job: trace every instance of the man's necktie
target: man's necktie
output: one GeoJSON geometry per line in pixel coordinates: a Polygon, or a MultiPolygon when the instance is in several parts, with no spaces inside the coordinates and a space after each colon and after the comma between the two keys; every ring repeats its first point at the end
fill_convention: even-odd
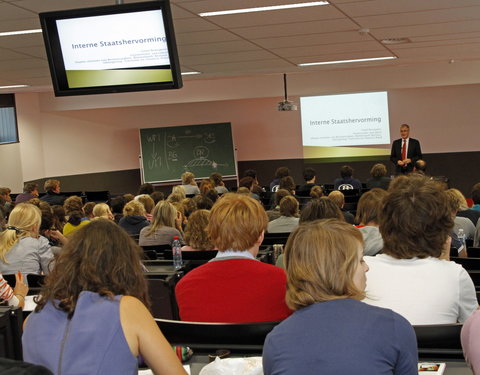
{"type": "Polygon", "coordinates": [[[406,140],[403,140],[402,149],[402,160],[405,160],[406,158],[406,140]]]}

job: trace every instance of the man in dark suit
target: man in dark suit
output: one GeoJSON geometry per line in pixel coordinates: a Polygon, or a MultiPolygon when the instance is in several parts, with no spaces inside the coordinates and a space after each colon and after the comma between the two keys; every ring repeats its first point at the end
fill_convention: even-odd
{"type": "Polygon", "coordinates": [[[396,174],[404,174],[412,172],[416,161],[422,159],[422,154],[419,140],[409,138],[409,133],[410,129],[408,124],[401,124],[400,130],[401,138],[394,141],[392,145],[390,161],[396,166],[396,174]]]}

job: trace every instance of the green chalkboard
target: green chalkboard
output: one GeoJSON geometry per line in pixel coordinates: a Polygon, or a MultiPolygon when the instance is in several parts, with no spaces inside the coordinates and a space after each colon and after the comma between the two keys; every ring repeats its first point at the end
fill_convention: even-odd
{"type": "Polygon", "coordinates": [[[216,171],[225,177],[237,175],[235,156],[230,123],[218,123],[216,124],[209,124],[140,129],[141,159],[142,178],[144,182],[164,182],[180,180],[182,172],[189,171],[194,173],[197,178],[204,178],[216,171]]]}

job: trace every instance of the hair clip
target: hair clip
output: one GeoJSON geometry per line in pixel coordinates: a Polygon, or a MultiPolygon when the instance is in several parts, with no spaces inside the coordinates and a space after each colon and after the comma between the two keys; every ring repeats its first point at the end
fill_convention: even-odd
{"type": "Polygon", "coordinates": [[[16,227],[14,226],[7,226],[7,228],[5,229],[10,230],[15,230],[17,233],[21,231],[16,227]]]}

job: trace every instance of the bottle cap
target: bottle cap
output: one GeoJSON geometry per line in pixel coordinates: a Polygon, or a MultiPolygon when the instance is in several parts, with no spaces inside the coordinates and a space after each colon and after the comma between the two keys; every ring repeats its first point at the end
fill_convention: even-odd
{"type": "Polygon", "coordinates": [[[179,240],[179,236],[175,236],[174,235],[173,240],[179,240]]]}

